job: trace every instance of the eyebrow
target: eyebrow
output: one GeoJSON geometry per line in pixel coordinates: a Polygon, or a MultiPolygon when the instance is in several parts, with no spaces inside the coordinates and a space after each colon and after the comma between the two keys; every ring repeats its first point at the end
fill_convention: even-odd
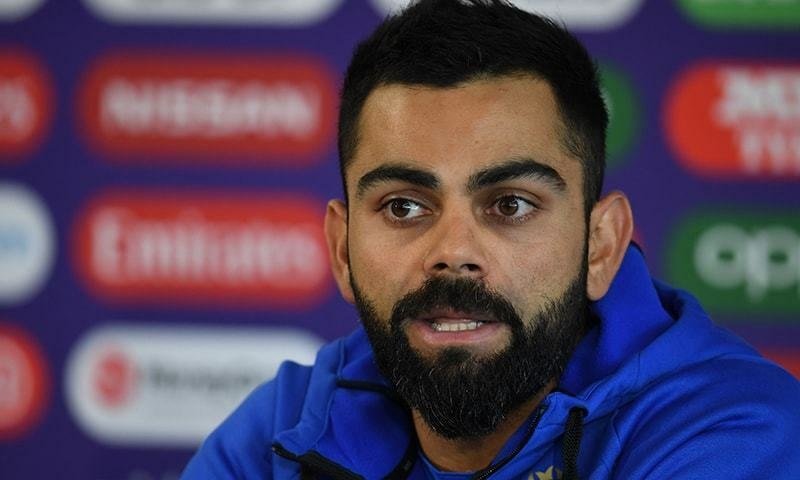
{"type": "Polygon", "coordinates": [[[394,181],[400,181],[425,188],[432,189],[437,189],[440,183],[437,177],[433,173],[423,170],[406,166],[401,164],[386,164],[378,167],[366,173],[359,179],[356,193],[357,197],[361,197],[369,189],[380,183],[394,181]]]}
{"type": "Polygon", "coordinates": [[[566,190],[566,183],[559,173],[552,167],[529,158],[524,157],[522,158],[516,158],[482,170],[470,176],[467,186],[468,192],[474,192],[483,188],[499,183],[510,180],[525,178],[544,181],[556,191],[560,193],[566,190]]]}

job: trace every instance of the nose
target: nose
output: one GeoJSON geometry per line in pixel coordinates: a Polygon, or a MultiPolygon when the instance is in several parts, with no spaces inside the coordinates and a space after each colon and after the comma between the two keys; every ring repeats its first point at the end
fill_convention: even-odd
{"type": "Polygon", "coordinates": [[[446,275],[470,277],[474,279],[482,279],[488,272],[488,265],[485,246],[480,239],[480,226],[471,215],[462,215],[448,214],[440,217],[434,226],[424,234],[430,237],[430,246],[424,259],[423,267],[427,276],[439,276],[446,275]]]}

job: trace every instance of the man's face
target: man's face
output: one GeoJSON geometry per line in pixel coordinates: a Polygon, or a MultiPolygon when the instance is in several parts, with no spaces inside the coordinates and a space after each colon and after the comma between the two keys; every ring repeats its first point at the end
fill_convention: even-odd
{"type": "MultiPolygon", "coordinates": [[[[346,238],[350,289],[339,280],[345,297],[357,303],[381,364],[381,350],[391,349],[391,343],[376,347],[375,343],[400,342],[421,362],[419,368],[432,368],[443,362],[454,366],[446,375],[470,375],[459,363],[477,368],[490,363],[509,366],[509,350],[534,347],[520,339],[525,335],[539,338],[541,346],[557,341],[568,344],[554,347],[561,358],[574,344],[572,337],[583,329],[586,285],[586,221],[582,192],[582,169],[579,160],[570,157],[561,144],[562,130],[555,99],[547,83],[530,77],[501,77],[444,89],[394,85],[379,87],[368,97],[361,115],[357,152],[347,170],[348,199],[346,238]]],[[[545,376],[558,374],[567,359],[559,358],[556,366],[545,367],[545,376]]],[[[399,358],[383,358],[382,370],[386,373],[399,358]]],[[[452,431],[450,436],[469,436],[469,432],[452,431]]],[[[514,392],[517,397],[535,392],[514,392]]],[[[480,392],[491,400],[492,392],[480,392]]]]}

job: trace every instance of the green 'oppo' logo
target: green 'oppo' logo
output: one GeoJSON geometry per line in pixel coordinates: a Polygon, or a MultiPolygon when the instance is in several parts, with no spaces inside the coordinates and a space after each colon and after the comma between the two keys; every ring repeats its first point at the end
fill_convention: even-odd
{"type": "Polygon", "coordinates": [[[641,115],[638,100],[631,83],[621,71],[604,63],[600,68],[602,83],[602,94],[609,113],[609,125],[607,135],[607,161],[609,169],[619,165],[624,157],[631,148],[638,133],[641,115]]]}
{"type": "Polygon", "coordinates": [[[705,308],[712,312],[731,313],[783,314],[800,312],[800,214],[778,215],[752,212],[748,214],[708,213],[697,214],[686,219],[674,232],[667,253],[667,273],[675,285],[688,290],[697,296],[705,308]]]}
{"type": "Polygon", "coordinates": [[[710,26],[755,27],[776,27],[787,28],[800,26],[800,0],[677,0],[677,2],[688,15],[700,23],[710,26]]]}

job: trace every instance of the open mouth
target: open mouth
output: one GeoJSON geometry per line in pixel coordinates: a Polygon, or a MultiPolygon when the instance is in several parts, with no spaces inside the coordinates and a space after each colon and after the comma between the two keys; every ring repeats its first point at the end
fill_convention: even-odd
{"type": "Polygon", "coordinates": [[[501,346],[509,337],[508,325],[498,320],[488,312],[476,311],[460,311],[445,309],[437,309],[429,311],[408,321],[406,327],[406,333],[413,346],[420,348],[444,348],[456,345],[467,346],[471,348],[492,350],[501,346]]]}
{"type": "Polygon", "coordinates": [[[488,322],[480,321],[467,321],[443,322],[431,321],[429,323],[434,330],[438,332],[455,332],[476,330],[476,329],[488,322]]]}
{"type": "Polygon", "coordinates": [[[418,319],[425,322],[436,332],[459,332],[474,331],[487,324],[497,322],[486,313],[467,312],[448,310],[436,310],[429,313],[418,319]]]}

